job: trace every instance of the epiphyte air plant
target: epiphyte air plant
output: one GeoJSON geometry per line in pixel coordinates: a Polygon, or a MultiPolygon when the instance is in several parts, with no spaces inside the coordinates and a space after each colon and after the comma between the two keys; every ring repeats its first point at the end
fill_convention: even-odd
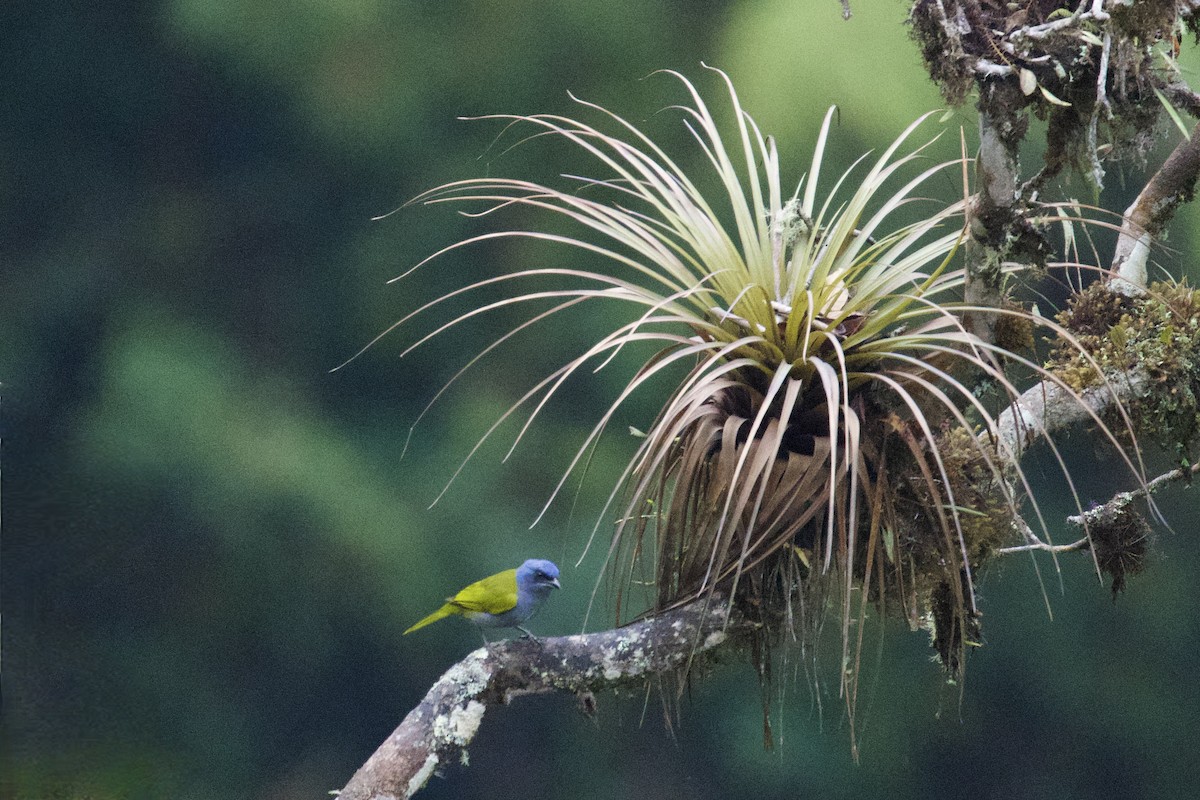
{"type": "MultiPolygon", "coordinates": [[[[598,105],[577,101],[599,120],[595,126],[559,115],[494,116],[529,134],[522,144],[549,136],[564,140],[601,171],[595,176],[563,175],[561,188],[514,178],[478,178],[447,184],[416,197],[414,203],[463,205],[468,216],[490,216],[519,209],[544,213],[576,227],[577,235],[536,228],[490,231],[453,243],[404,274],[449,251],[501,237],[520,237],[574,247],[607,260],[611,273],[566,266],[519,268],[459,288],[414,311],[392,327],[403,325],[449,299],[501,285],[545,279],[577,281],[578,286],[518,292],[453,317],[409,347],[492,309],[551,303],[484,347],[467,367],[518,333],[583,303],[620,300],[638,311],[535,385],[496,421],[472,452],[521,409],[530,409],[513,448],[557,390],[584,366],[607,367],[628,344],[657,343],[586,436],[553,494],[557,495],[632,393],[662,375],[682,374],[614,487],[596,528],[616,517],[608,560],[620,586],[651,584],[650,613],[722,591],[762,618],[768,629],[797,628],[795,610],[820,617],[828,605],[840,609],[844,664],[850,663],[851,626],[873,604],[935,629],[935,646],[952,672],[977,631],[974,575],[994,549],[1011,536],[1021,503],[1042,519],[1014,452],[997,433],[999,413],[1020,394],[1020,380],[1064,384],[1016,348],[981,340],[963,329],[963,271],[954,258],[966,231],[962,200],[903,224],[892,221],[935,176],[966,174],[966,158],[929,165],[921,147],[900,152],[928,115],[911,124],[873,163],[862,157],[825,192],[820,176],[834,110],[825,115],[807,172],[791,195],[784,194],[777,148],[744,111],[728,77],[719,71],[734,118],[728,141],[695,85],[675,72],[692,102],[679,108],[718,189],[708,192],[640,128],[598,105]]],[[[993,311],[1027,332],[1037,325],[1069,342],[1074,340],[1052,321],[1014,306],[993,311]]],[[[1092,413],[1094,424],[1116,445],[1115,433],[1092,413]]],[[[1122,455],[1139,476],[1138,459],[1122,455]]]]}

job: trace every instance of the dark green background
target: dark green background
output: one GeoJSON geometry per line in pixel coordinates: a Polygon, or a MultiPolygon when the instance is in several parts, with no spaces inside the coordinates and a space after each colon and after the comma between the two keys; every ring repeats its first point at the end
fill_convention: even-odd
{"type": "MultiPolygon", "coordinates": [[[[390,287],[385,281],[473,228],[446,209],[411,209],[371,223],[423,189],[465,176],[591,169],[538,150],[489,148],[500,126],[456,118],[492,112],[574,112],[567,90],[686,142],[664,107],[685,98],[656,68],[680,68],[714,96],[719,87],[700,62],[726,68],[760,125],[778,138],[789,182],[799,178],[826,106],[842,106],[832,151],[838,160],[887,143],[915,116],[940,105],[903,27],[903,2],[858,2],[847,24],[837,3],[734,0],[427,0],[147,0],[143,2],[5,3],[0,10],[0,372],[3,388],[3,702],[0,795],[7,797],[319,797],[342,784],[445,668],[479,643],[475,630],[455,619],[405,639],[399,633],[455,587],[536,554],[559,561],[565,587],[534,627],[546,635],[578,630],[601,563],[595,552],[574,567],[631,442],[611,436],[579,492],[528,529],[573,450],[627,373],[616,367],[572,383],[506,465],[499,463],[515,427],[484,448],[438,506],[426,510],[473,443],[537,376],[575,353],[604,322],[597,311],[529,339],[469,373],[419,427],[402,461],[408,428],[438,387],[517,314],[488,316],[400,360],[399,351],[443,316],[388,338],[341,371],[329,372],[406,311],[466,280],[517,266],[587,265],[576,254],[512,243],[461,251],[390,287]]],[[[1029,559],[1016,558],[982,577],[987,645],[974,654],[963,694],[943,686],[924,637],[891,625],[871,669],[861,765],[852,765],[835,687],[819,689],[820,714],[803,675],[776,682],[778,748],[763,752],[759,688],[749,665],[729,662],[694,683],[670,735],[658,696],[602,697],[595,725],[563,697],[527,699],[487,716],[470,765],[429,786],[429,798],[1026,797],[1189,797],[1200,794],[1194,727],[1200,718],[1194,494],[1178,488],[1163,503],[1176,532],[1160,531],[1150,568],[1114,606],[1082,557],[1063,560],[1065,592],[1046,580],[1056,616],[1049,620],[1029,559]]],[[[1085,500],[1105,500],[1113,485],[1083,436],[1073,440],[1085,500]]],[[[1194,247],[1197,211],[1183,210],[1160,261],[1178,277],[1194,247]]],[[[1102,204],[1123,209],[1143,172],[1114,170],[1102,204]]],[[[616,417],[614,430],[650,424],[655,397],[642,395],[616,417]]],[[[973,124],[968,109],[948,123],[947,152],[955,152],[958,123],[973,124]]],[[[1069,508],[1048,509],[1058,539],[1074,534],[1056,523],[1069,508]]],[[[1061,193],[1091,199],[1078,182],[1061,193]]]]}

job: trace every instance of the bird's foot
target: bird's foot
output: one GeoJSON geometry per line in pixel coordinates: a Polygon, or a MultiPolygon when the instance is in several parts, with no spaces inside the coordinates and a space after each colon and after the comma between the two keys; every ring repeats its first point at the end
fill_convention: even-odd
{"type": "Polygon", "coordinates": [[[530,640],[541,647],[542,644],[541,640],[525,628],[520,626],[516,626],[517,630],[521,631],[522,635],[521,639],[530,640]]]}

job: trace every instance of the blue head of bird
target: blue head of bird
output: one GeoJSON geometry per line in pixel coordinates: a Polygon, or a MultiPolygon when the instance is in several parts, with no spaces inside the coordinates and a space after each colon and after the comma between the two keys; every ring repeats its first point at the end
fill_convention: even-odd
{"type": "Polygon", "coordinates": [[[554,589],[561,588],[559,580],[559,569],[553,562],[542,559],[528,559],[517,570],[516,577],[519,597],[530,596],[539,607],[554,589]]]}

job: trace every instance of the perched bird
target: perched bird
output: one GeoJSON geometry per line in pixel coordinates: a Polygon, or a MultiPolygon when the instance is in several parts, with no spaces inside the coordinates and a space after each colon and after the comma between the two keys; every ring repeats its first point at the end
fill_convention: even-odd
{"type": "Polygon", "coordinates": [[[548,560],[529,559],[518,568],[504,571],[470,584],[448,599],[444,605],[406,630],[404,635],[450,615],[461,615],[480,627],[515,628],[531,638],[536,638],[521,625],[540,609],[553,589],[560,588],[559,571],[556,565],[548,560]]]}

